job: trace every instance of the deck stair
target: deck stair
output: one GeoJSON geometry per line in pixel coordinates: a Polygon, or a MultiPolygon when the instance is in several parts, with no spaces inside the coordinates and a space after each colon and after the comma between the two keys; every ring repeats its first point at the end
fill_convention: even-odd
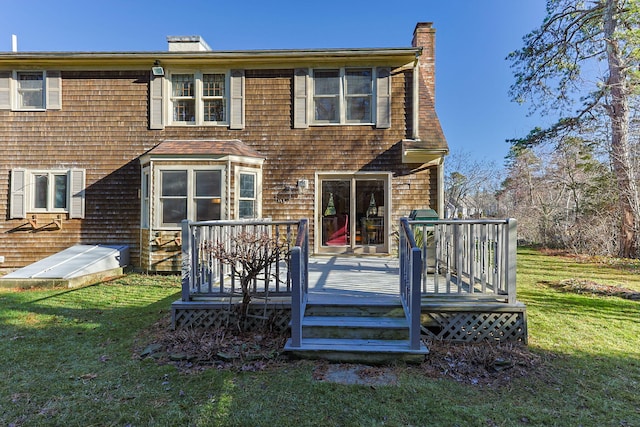
{"type": "Polygon", "coordinates": [[[286,344],[285,351],[296,357],[315,359],[322,359],[339,362],[378,363],[389,363],[397,361],[404,361],[412,363],[420,363],[428,352],[426,347],[422,342],[419,350],[411,350],[409,343],[409,325],[400,302],[396,300],[384,302],[357,302],[311,303],[307,304],[302,323],[302,341],[300,347],[293,347],[290,339],[286,344]]]}

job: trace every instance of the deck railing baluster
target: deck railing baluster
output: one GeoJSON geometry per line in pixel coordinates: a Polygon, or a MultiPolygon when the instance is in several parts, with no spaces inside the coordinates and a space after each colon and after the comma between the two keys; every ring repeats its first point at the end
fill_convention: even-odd
{"type": "MultiPolygon", "coordinates": [[[[234,241],[243,232],[267,234],[277,243],[277,254],[273,264],[266,267],[250,285],[253,292],[259,294],[290,294],[292,287],[290,270],[286,268],[286,283],[283,277],[282,262],[289,262],[289,252],[296,237],[300,221],[240,220],[238,221],[207,221],[183,223],[182,242],[182,297],[186,302],[196,296],[230,295],[239,290],[238,275],[240,266],[229,265],[216,258],[213,249],[215,245],[222,244],[227,251],[231,250],[234,241]]],[[[261,248],[260,252],[268,249],[261,248]]]]}
{"type": "MultiPolygon", "coordinates": [[[[435,267],[433,271],[428,268],[422,268],[422,274],[428,277],[421,277],[422,294],[447,297],[458,297],[493,298],[504,301],[515,302],[515,295],[516,223],[515,219],[499,220],[449,220],[409,221],[411,228],[416,229],[427,224],[433,227],[433,235],[435,250],[435,267]],[[441,277],[444,281],[444,286],[439,285],[441,277]]],[[[428,262],[424,255],[429,253],[423,246],[422,250],[423,262],[428,262]]],[[[401,258],[401,268],[404,263],[401,258]]]]}

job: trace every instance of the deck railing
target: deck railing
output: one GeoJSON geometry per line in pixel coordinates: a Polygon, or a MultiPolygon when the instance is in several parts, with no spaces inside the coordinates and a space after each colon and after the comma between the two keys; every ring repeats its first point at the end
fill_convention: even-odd
{"type": "Polygon", "coordinates": [[[299,236],[297,235],[301,221],[242,220],[238,221],[213,221],[193,222],[184,220],[182,224],[182,301],[189,301],[197,297],[233,295],[241,292],[238,275],[233,266],[216,257],[212,247],[221,244],[228,248],[241,233],[267,234],[277,246],[275,259],[261,273],[253,282],[251,291],[255,295],[271,294],[290,295],[292,288],[292,279],[289,266],[291,249],[299,236]]]}
{"type": "Polygon", "coordinates": [[[399,267],[400,279],[400,296],[409,325],[409,345],[412,350],[416,350],[420,348],[421,285],[421,274],[423,261],[421,250],[416,244],[411,226],[406,218],[400,219],[399,242],[399,253],[400,263],[399,267]]]}
{"type": "Polygon", "coordinates": [[[422,296],[448,296],[460,298],[489,299],[515,304],[516,300],[516,259],[517,227],[515,218],[503,220],[449,220],[409,221],[413,234],[422,253],[423,264],[422,271],[422,296]]]}
{"type": "Polygon", "coordinates": [[[291,328],[291,347],[300,347],[302,340],[302,322],[306,306],[308,295],[308,276],[309,244],[308,223],[306,219],[300,221],[297,233],[297,238],[294,246],[291,251],[290,263],[292,274],[291,328]]]}

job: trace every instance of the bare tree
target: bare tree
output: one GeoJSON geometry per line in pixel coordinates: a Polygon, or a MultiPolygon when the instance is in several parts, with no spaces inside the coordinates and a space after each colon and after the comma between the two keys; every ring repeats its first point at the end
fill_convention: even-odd
{"type": "Polygon", "coordinates": [[[507,176],[498,195],[504,215],[518,218],[518,233],[520,239],[547,247],[568,249],[578,253],[614,255],[618,229],[615,225],[615,201],[612,197],[611,187],[615,186],[609,164],[598,157],[595,144],[578,138],[567,138],[554,147],[539,146],[531,149],[512,150],[507,169],[507,176]]]}
{"type": "Polygon", "coordinates": [[[450,212],[449,216],[455,218],[463,216],[463,211],[470,211],[473,216],[495,216],[497,212],[497,203],[495,197],[499,184],[500,168],[492,161],[474,158],[471,153],[462,151],[454,151],[447,158],[445,165],[445,203],[450,212]]]}
{"type": "Polygon", "coordinates": [[[280,259],[287,254],[289,246],[286,241],[279,241],[265,231],[248,231],[244,230],[232,235],[225,241],[218,241],[210,245],[208,250],[212,253],[213,257],[230,266],[232,270],[232,274],[236,274],[240,280],[242,295],[239,320],[241,326],[247,317],[249,305],[253,297],[252,287],[253,283],[261,275],[269,276],[271,266],[280,259]]]}

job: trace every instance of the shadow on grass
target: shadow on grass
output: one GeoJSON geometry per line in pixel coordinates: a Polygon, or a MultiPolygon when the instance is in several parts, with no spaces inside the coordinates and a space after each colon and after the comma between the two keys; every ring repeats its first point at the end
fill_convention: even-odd
{"type": "Polygon", "coordinates": [[[30,291],[8,292],[0,294],[0,324],[3,328],[0,337],[12,333],[22,334],[32,329],[37,330],[48,327],[65,328],[70,334],[87,330],[87,324],[91,324],[90,329],[95,330],[108,324],[110,331],[117,331],[121,328],[124,333],[131,332],[132,328],[137,328],[155,320],[161,312],[167,312],[172,302],[179,298],[179,289],[157,286],[129,286],[106,284],[98,284],[80,288],[49,291],[30,291]]]}
{"type": "MultiPolygon", "coordinates": [[[[190,374],[181,374],[171,366],[161,366],[152,360],[140,361],[132,358],[132,346],[137,336],[168,313],[170,304],[179,297],[179,288],[104,284],[71,290],[0,293],[0,358],[6,382],[0,385],[0,425],[233,425],[327,426],[416,425],[614,425],[623,426],[640,425],[640,355],[634,343],[620,343],[620,349],[591,348],[589,341],[574,347],[557,337],[562,345],[547,354],[539,371],[525,377],[513,377],[510,383],[501,387],[476,386],[457,382],[444,371],[436,378],[425,375],[419,367],[391,366],[399,375],[395,385],[375,387],[318,382],[313,378],[314,362],[295,362],[262,372],[221,372],[214,369],[190,374]]],[[[596,297],[568,294],[540,285],[529,285],[522,290],[522,296],[530,314],[546,320],[549,325],[561,325],[568,316],[581,321],[591,340],[598,340],[606,334],[615,341],[628,339],[621,329],[627,328],[638,331],[640,303],[613,297],[596,297]]],[[[572,334],[558,326],[552,334],[572,334]]],[[[537,340],[542,332],[530,329],[530,333],[537,340]]],[[[452,358],[446,364],[460,363],[452,358]]]]}

